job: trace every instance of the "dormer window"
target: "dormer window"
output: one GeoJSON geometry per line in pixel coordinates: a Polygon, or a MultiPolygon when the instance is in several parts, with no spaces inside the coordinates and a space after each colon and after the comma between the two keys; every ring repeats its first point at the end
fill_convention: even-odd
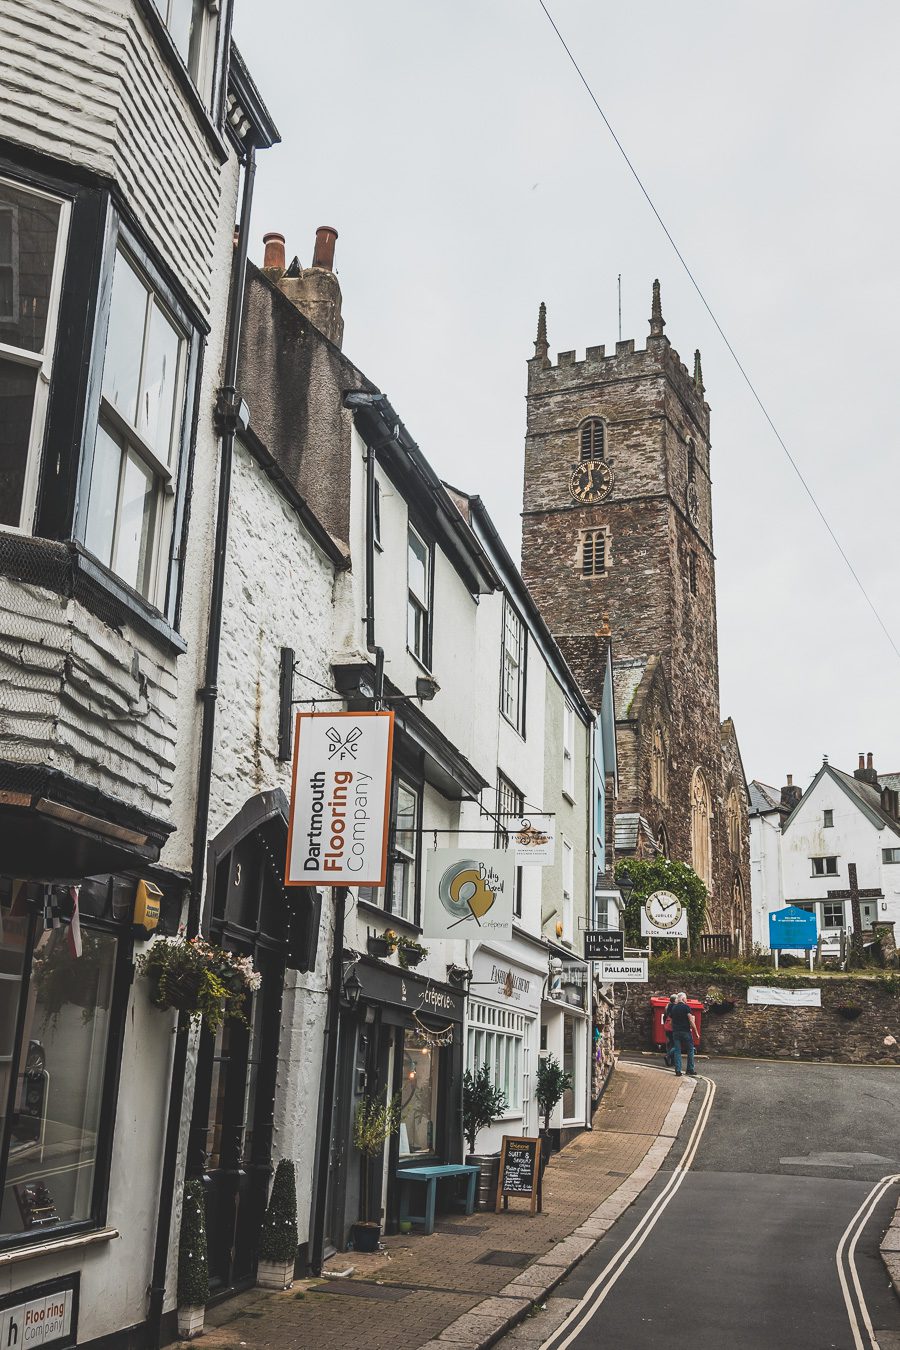
{"type": "Polygon", "coordinates": [[[599,419],[590,419],[580,427],[580,461],[603,459],[605,447],[605,430],[604,423],[599,419]]]}

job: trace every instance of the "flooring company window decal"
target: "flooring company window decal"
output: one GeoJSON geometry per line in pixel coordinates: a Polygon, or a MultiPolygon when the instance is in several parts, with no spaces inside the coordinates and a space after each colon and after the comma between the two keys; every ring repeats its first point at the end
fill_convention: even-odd
{"type": "Polygon", "coordinates": [[[423,936],[435,938],[456,937],[482,939],[489,937],[508,940],[512,938],[513,900],[515,885],[515,860],[511,851],[501,849],[483,850],[438,849],[428,853],[423,924],[423,936]]]}
{"type": "Polygon", "coordinates": [[[390,772],[393,731],[393,712],[365,713],[300,713],[296,721],[294,762],[285,884],[300,886],[381,885],[385,884],[390,795],[390,772]]]}

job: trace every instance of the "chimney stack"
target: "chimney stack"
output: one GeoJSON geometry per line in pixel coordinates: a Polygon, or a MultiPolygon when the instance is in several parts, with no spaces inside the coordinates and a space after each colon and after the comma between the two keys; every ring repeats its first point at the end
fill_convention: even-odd
{"type": "Polygon", "coordinates": [[[283,275],[286,266],[285,257],[285,239],[283,235],[277,232],[270,232],[263,235],[264,251],[263,269],[267,271],[277,271],[283,275]]]}
{"type": "Polygon", "coordinates": [[[859,766],[854,772],[854,777],[858,780],[865,782],[878,788],[879,786],[877,772],[873,765],[873,753],[869,752],[867,755],[859,754],[859,766]]]}
{"type": "Polygon", "coordinates": [[[780,796],[782,806],[791,812],[802,798],[803,793],[801,788],[793,783],[792,775],[788,773],[787,778],[786,785],[782,787],[780,796]]]}
{"type": "Polygon", "coordinates": [[[285,270],[284,237],[274,232],[264,235],[265,252],[264,269],[289,301],[306,316],[316,329],[340,349],[342,342],[344,325],[341,314],[342,298],[340,283],[333,269],[335,244],[339,234],[331,225],[317,228],[312,266],[303,269],[297,256],[285,270]]]}

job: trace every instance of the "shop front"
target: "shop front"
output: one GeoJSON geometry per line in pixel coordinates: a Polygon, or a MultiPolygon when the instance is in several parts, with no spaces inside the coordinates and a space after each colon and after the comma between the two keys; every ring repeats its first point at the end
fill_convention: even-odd
{"type": "Polygon", "coordinates": [[[571,1084],[551,1114],[550,1126],[556,1136],[556,1146],[563,1147],[589,1124],[589,1094],[591,1086],[588,1056],[592,1053],[591,996],[589,965],[566,949],[551,946],[547,995],[543,1003],[541,1017],[541,1054],[553,1056],[570,1078],[571,1084]]]}
{"type": "Polygon", "coordinates": [[[534,1094],[534,1080],[539,1042],[539,1019],[546,974],[546,957],[542,957],[540,947],[521,942],[480,945],[474,953],[466,1025],[466,1066],[471,1072],[487,1063],[495,1085],[502,1089],[508,1102],[505,1116],[479,1133],[476,1152],[483,1155],[499,1150],[503,1134],[536,1135],[541,1124],[534,1094]]]}
{"type": "Polygon", "coordinates": [[[343,1251],[349,1243],[352,1225],[363,1216],[363,1170],[361,1157],[353,1144],[353,1125],[360,1102],[399,1098],[399,1129],[386,1143],[381,1160],[369,1168],[368,1214],[388,1232],[396,1231],[399,1211],[399,1172],[405,1167],[460,1162],[462,1157],[461,1094],[462,1090],[464,993],[457,987],[424,978],[381,961],[348,953],[344,965],[344,997],[339,1028],[337,1087],[330,1143],[330,1165],[326,1212],[328,1246],[343,1251]]]}

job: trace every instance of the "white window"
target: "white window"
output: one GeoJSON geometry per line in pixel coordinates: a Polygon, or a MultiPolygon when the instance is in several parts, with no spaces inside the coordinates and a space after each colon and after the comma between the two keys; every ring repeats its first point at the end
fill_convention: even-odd
{"type": "Polygon", "coordinates": [[[825,809],[823,812],[823,828],[833,828],[833,809],[825,809]]]}
{"type": "Polygon", "coordinates": [[[563,838],[562,843],[562,940],[570,945],[574,939],[574,851],[571,844],[563,838]]]}
{"type": "Polygon", "coordinates": [[[575,718],[573,706],[567,700],[564,705],[563,716],[563,791],[570,797],[574,799],[575,786],[574,753],[575,718]]]}
{"type": "MultiPolygon", "coordinates": [[[[522,817],[524,810],[524,796],[502,773],[498,773],[497,798],[497,828],[495,836],[495,847],[507,849],[509,840],[509,829],[518,823],[516,818],[522,817]]],[[[523,867],[517,867],[513,906],[514,917],[522,918],[522,901],[523,867]]]]}
{"type": "Polygon", "coordinates": [[[894,847],[882,849],[882,859],[884,864],[895,864],[900,863],[900,848],[894,847]]]}
{"type": "Polygon", "coordinates": [[[51,378],[68,209],[65,204],[51,197],[0,179],[0,526],[28,532],[32,526],[48,396],[51,378]]]}
{"type": "Polygon", "coordinates": [[[500,707],[503,714],[524,737],[525,727],[525,696],[527,637],[526,629],[508,599],[504,596],[503,615],[503,644],[500,707]]]}
{"type": "Polygon", "coordinates": [[[409,650],[426,666],[430,666],[430,637],[431,555],[429,547],[411,525],[408,529],[408,620],[407,643],[409,650]]]}
{"type": "Polygon", "coordinates": [[[154,0],[155,5],[168,29],[174,44],[195,82],[199,80],[204,34],[209,8],[209,0],[154,0]]]}
{"type": "Polygon", "coordinates": [[[507,1115],[521,1115],[523,1110],[523,1083],[525,1059],[524,1048],[526,1019],[523,1014],[512,1009],[470,1000],[466,1047],[466,1066],[472,1073],[484,1064],[488,1065],[494,1085],[505,1092],[507,1099],[507,1115]]]}
{"type": "Polygon", "coordinates": [[[400,781],[397,790],[395,824],[395,845],[391,887],[391,913],[411,922],[415,922],[415,909],[418,851],[418,794],[415,789],[400,781]]]}
{"type": "Polygon", "coordinates": [[[825,856],[811,858],[812,868],[812,872],[813,876],[838,875],[838,861],[837,856],[825,856]]]}
{"type": "Polygon", "coordinates": [[[101,394],[101,405],[90,477],[84,541],[91,552],[146,599],[161,607],[164,602],[168,557],[173,525],[175,488],[182,437],[185,397],[186,335],[121,249],[117,250],[101,394]]]}
{"type": "Polygon", "coordinates": [[[822,909],[822,927],[826,929],[837,928],[842,928],[844,924],[844,910],[842,902],[824,902],[822,909]]]}

